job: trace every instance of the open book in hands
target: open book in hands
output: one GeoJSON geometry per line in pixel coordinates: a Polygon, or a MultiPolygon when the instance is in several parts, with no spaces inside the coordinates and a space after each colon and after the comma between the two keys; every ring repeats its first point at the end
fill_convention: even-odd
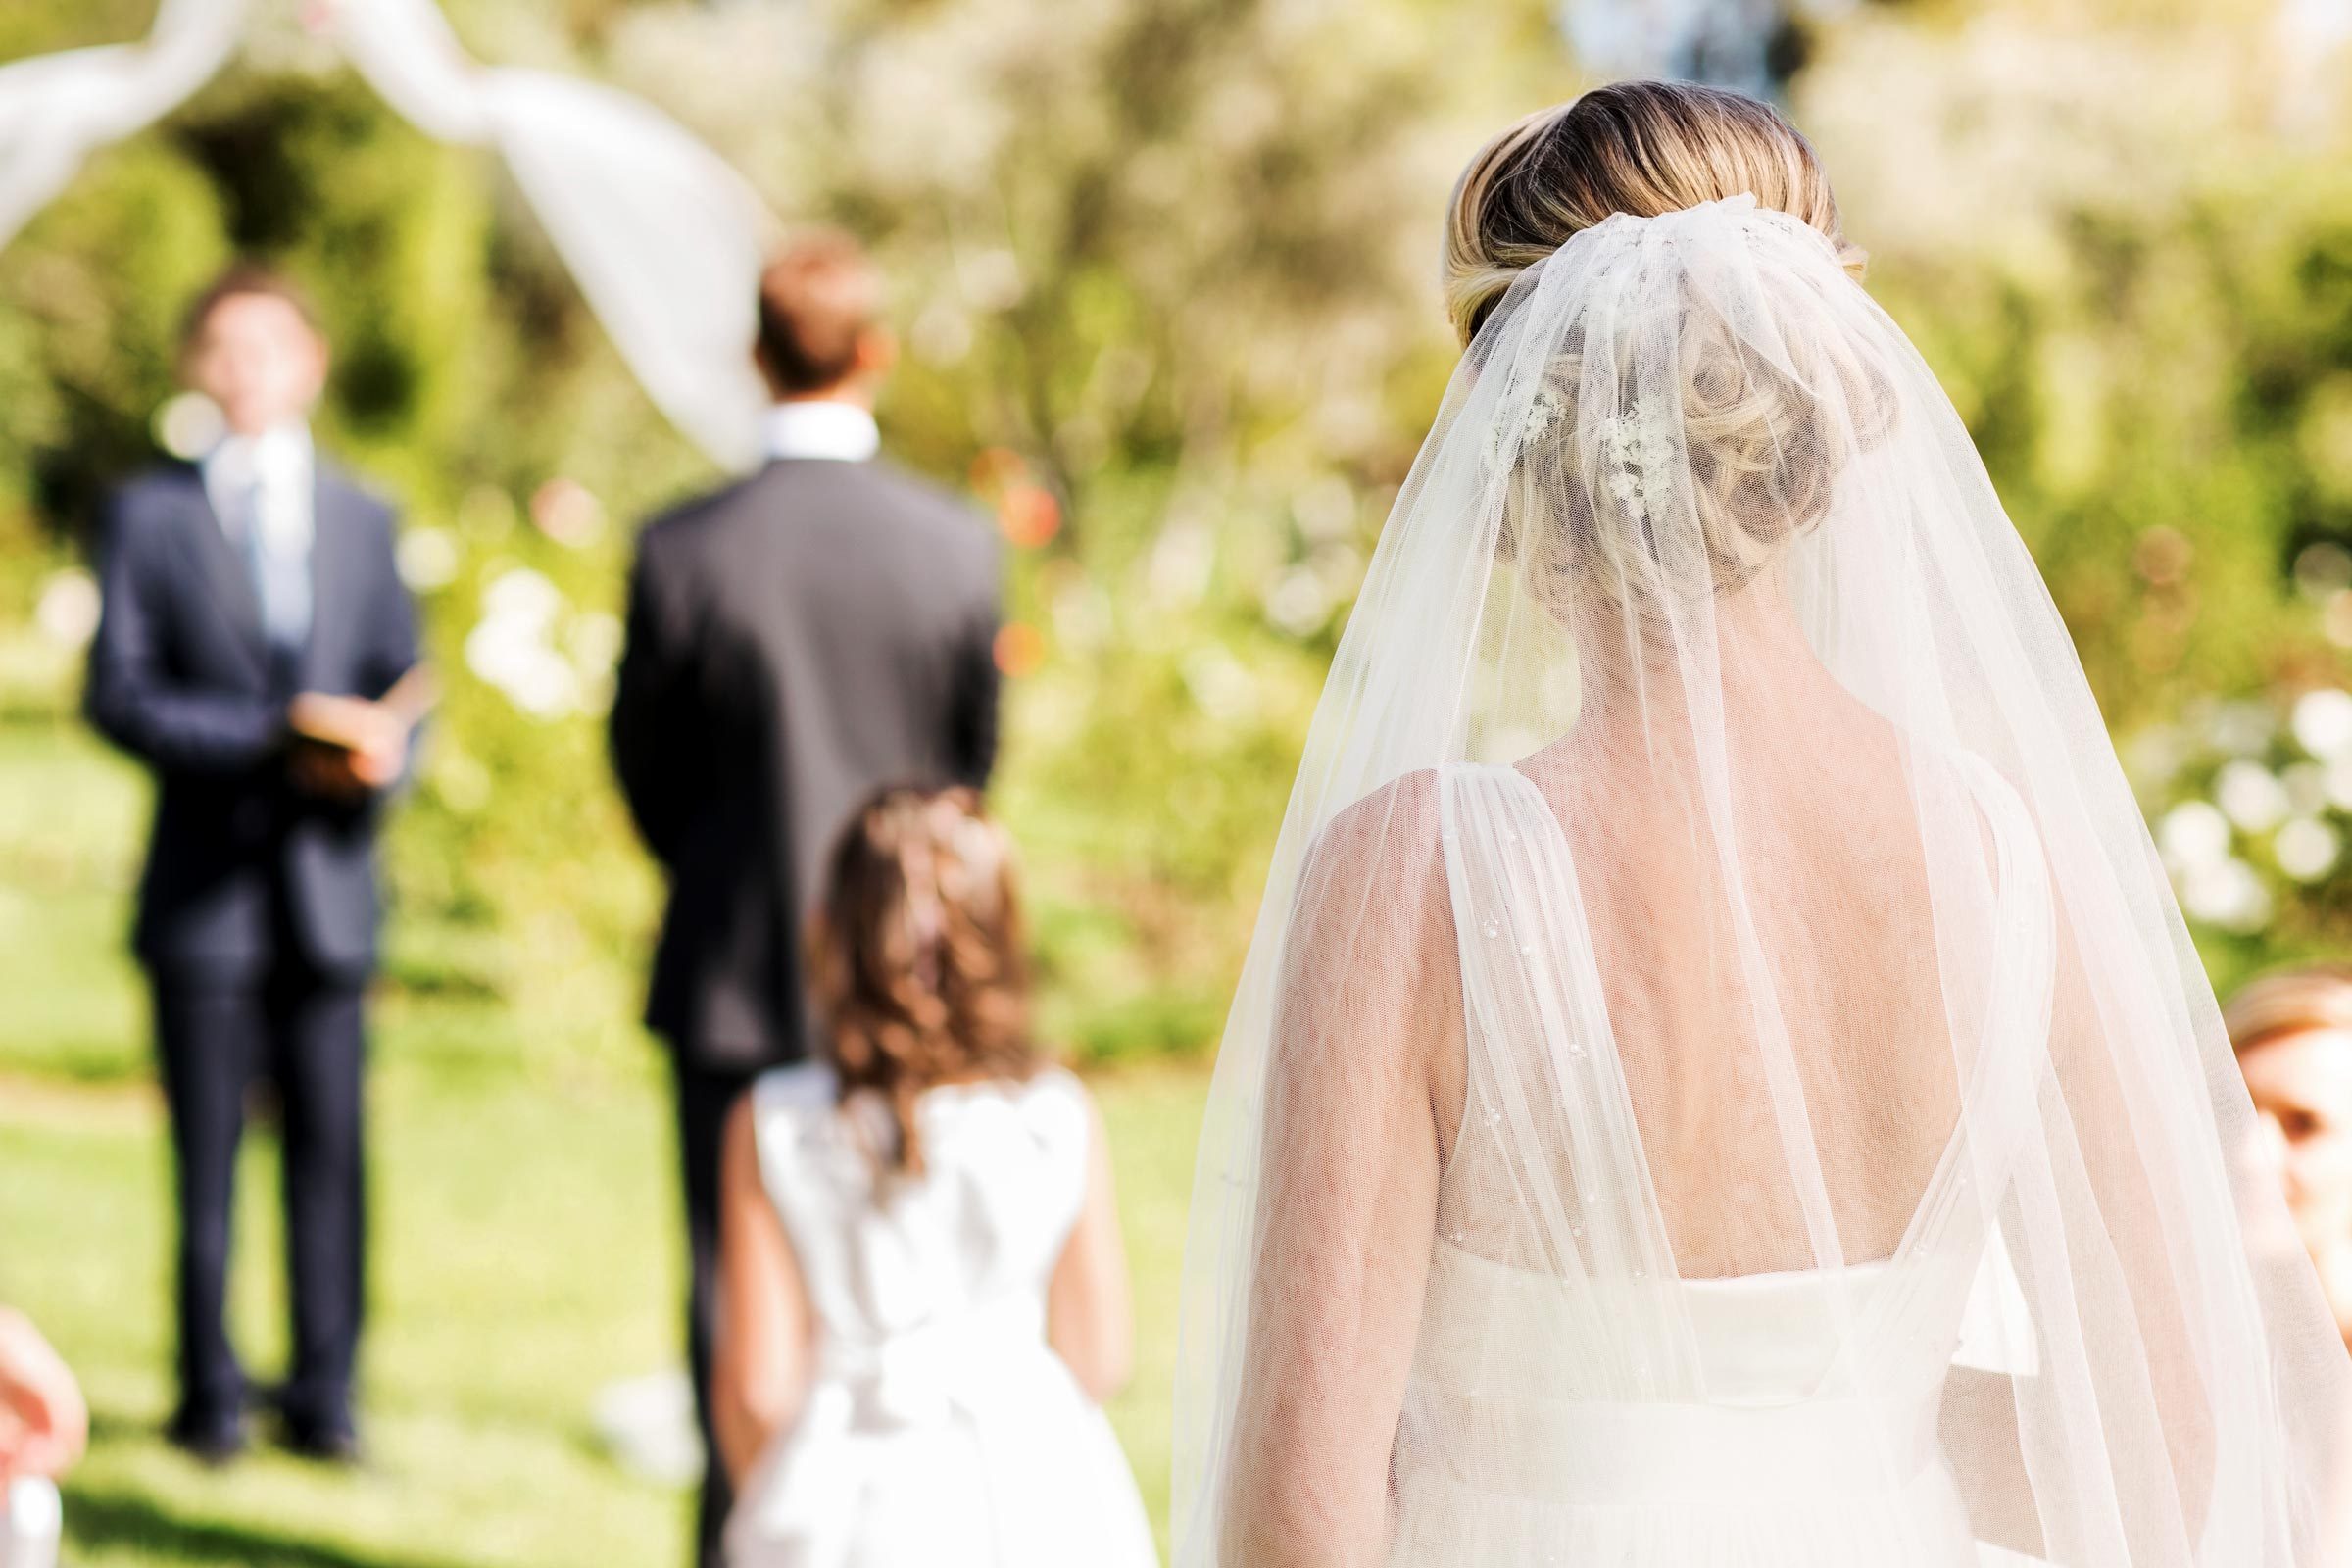
{"type": "Polygon", "coordinates": [[[306,692],[297,696],[288,707],[289,764],[298,785],[310,793],[348,801],[387,787],[398,779],[405,764],[411,734],[437,698],[429,672],[421,664],[412,667],[378,699],[306,692]]]}

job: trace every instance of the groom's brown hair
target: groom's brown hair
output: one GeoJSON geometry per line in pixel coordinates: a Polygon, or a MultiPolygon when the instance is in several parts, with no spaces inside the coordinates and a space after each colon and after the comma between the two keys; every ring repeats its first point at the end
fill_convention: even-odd
{"type": "Polygon", "coordinates": [[[768,261],[760,283],[758,347],[762,367],[778,396],[821,392],[842,384],[858,367],[860,343],[879,325],[883,292],[878,272],[855,238],[836,230],[818,229],[798,235],[768,261]]]}

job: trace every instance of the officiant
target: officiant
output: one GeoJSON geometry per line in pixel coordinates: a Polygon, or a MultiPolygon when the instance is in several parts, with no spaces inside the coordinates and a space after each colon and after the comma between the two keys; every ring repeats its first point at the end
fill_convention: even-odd
{"type": "Polygon", "coordinates": [[[198,463],[164,466],[127,482],[108,500],[101,543],[103,612],[90,656],[85,708],[94,726],[149,767],[156,781],[154,825],[139,892],[133,946],[150,981],[156,1046],[172,1139],[178,1214],[177,1313],[179,1398],[169,1436],[204,1461],[221,1463],[245,1448],[249,1390],[224,1318],[233,1174],[251,1087],[274,1086],[283,1145],[292,1366],[275,1398],[289,1447],[318,1460],[350,1461],[359,1451],[351,1393],[363,1312],[363,995],[376,958],[375,842],[388,797],[406,771],[422,690],[414,606],[395,569],[393,512],[327,464],[314,444],[309,418],[327,382],[328,347],[306,297],[274,273],[241,265],[206,290],[187,314],[181,346],[183,378],[220,411],[221,437],[198,463]]]}

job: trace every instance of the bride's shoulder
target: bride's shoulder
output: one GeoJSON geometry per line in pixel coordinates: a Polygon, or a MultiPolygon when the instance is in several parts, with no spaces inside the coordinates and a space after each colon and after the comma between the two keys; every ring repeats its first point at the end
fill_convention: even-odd
{"type": "Polygon", "coordinates": [[[1330,815],[1312,836],[1305,859],[1305,880],[1343,876],[1392,878],[1405,873],[1437,871],[1441,878],[1445,774],[1440,769],[1426,768],[1406,773],[1376,787],[1330,815]]]}
{"type": "Polygon", "coordinates": [[[1459,762],[1408,772],[1378,786],[1330,815],[1313,837],[1307,855],[1307,869],[1324,873],[1435,877],[1444,884],[1444,850],[1451,816],[1463,808],[1463,802],[1492,794],[1538,794],[1537,788],[1525,774],[1506,766],[1459,762]]]}
{"type": "Polygon", "coordinates": [[[1451,918],[1444,841],[1446,773],[1424,768],[1383,783],[1331,815],[1312,837],[1299,872],[1293,918],[1293,932],[1306,935],[1316,949],[1340,947],[1356,961],[1384,947],[1427,955],[1440,945],[1435,939],[1450,932],[1451,918]]]}
{"type": "Polygon", "coordinates": [[[1456,938],[1444,839],[1446,774],[1424,769],[1382,784],[1329,816],[1312,838],[1297,879],[1282,948],[1273,1031],[1282,1082],[1330,1093],[1366,1094],[1375,1082],[1409,1088],[1414,1101],[1432,1105],[1458,1102],[1458,1021],[1461,1015],[1456,938]]]}

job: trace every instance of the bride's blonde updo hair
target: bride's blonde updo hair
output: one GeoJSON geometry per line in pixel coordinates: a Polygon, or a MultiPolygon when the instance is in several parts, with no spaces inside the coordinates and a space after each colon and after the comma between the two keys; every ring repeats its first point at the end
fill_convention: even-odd
{"type": "MultiPolygon", "coordinates": [[[[1627,402],[1606,410],[1577,410],[1589,354],[1604,351],[1580,321],[1544,368],[1545,414],[1516,449],[1499,548],[1526,569],[1532,587],[1560,609],[1593,593],[1645,613],[1745,586],[1828,515],[1849,459],[1884,438],[1893,416],[1891,383],[1874,353],[1805,306],[1793,320],[1821,323],[1818,330],[1786,330],[1768,355],[1721,309],[1685,308],[1678,320],[1679,408],[1635,407],[1629,364],[1597,382],[1616,385],[1627,402]],[[1649,461],[1671,462],[1695,536],[1626,505],[1624,466],[1585,472],[1593,456],[1570,439],[1579,423],[1589,429],[1656,430],[1677,444],[1649,461]]],[[[1839,268],[1858,280],[1865,255],[1845,239],[1828,178],[1808,142],[1770,105],[1727,90],[1638,80],[1605,86],[1506,128],[1472,160],[1456,187],[1445,253],[1446,298],[1455,329],[1468,346],[1523,273],[1612,216],[1653,219],[1740,196],[1817,232],[1839,268]]],[[[1758,280],[1756,299],[1818,299],[1819,274],[1780,273],[1758,280]]],[[[1630,355],[1634,339],[1615,337],[1608,353],[1630,355]]]]}
{"type": "Polygon", "coordinates": [[[1809,142],[1773,106],[1739,93],[1682,82],[1627,81],[1596,88],[1567,103],[1531,114],[1490,140],[1470,162],[1454,188],[1444,258],[1445,296],[1450,321],[1466,345],[1519,275],[1580,232],[1616,214],[1649,218],[1744,193],[1820,230],[1857,280],[1863,275],[1866,254],[1845,239],[1830,181],[1809,142]]]}

